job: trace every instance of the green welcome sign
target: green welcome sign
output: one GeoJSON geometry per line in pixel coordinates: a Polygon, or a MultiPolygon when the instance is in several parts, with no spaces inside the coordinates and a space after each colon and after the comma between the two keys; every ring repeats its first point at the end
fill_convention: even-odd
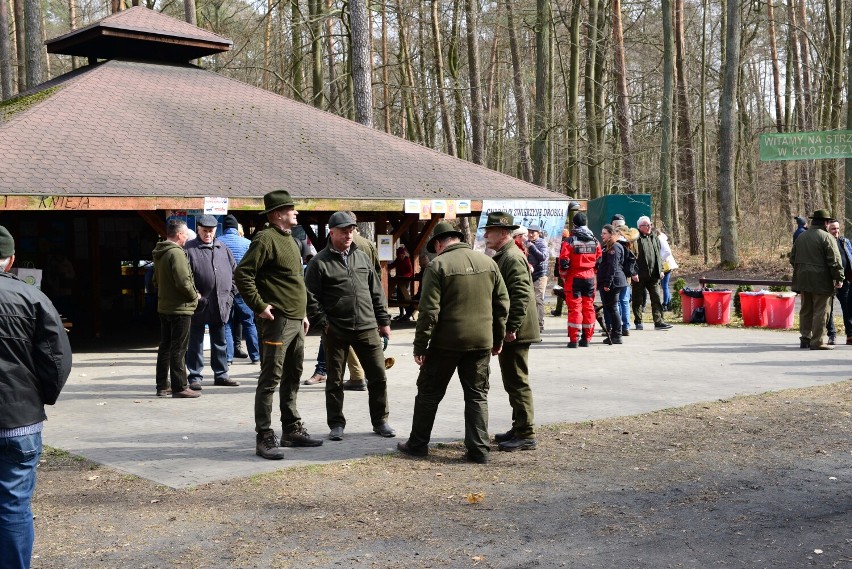
{"type": "Polygon", "coordinates": [[[843,131],[805,132],[760,134],[760,161],[766,161],[829,159],[839,159],[852,158],[852,131],[847,130],[843,131]]]}

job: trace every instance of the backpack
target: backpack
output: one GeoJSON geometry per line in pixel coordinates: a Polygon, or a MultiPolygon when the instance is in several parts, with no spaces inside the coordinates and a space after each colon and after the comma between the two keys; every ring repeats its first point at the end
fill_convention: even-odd
{"type": "Polygon", "coordinates": [[[622,264],[622,269],[627,279],[630,280],[632,276],[638,274],[638,266],[636,257],[629,247],[625,246],[623,243],[619,242],[624,252],[622,264]]]}
{"type": "Polygon", "coordinates": [[[706,318],[705,307],[701,306],[695,308],[690,316],[690,323],[695,324],[701,324],[706,323],[706,318]]]}

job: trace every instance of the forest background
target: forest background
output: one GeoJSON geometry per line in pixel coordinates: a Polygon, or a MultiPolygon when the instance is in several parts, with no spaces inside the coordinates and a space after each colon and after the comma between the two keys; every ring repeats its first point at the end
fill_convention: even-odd
{"type": "Polygon", "coordinates": [[[760,133],[852,129],[846,59],[852,56],[847,43],[851,0],[497,0],[0,0],[0,85],[4,101],[87,62],[46,53],[42,40],[85,26],[113,13],[139,4],[188,21],[233,40],[233,50],[196,62],[206,68],[424,145],[577,198],[597,198],[608,194],[651,193],[655,220],[684,252],[729,269],[755,257],[777,257],[789,248],[793,217],[824,207],[851,226],[845,211],[852,213],[852,181],[844,179],[841,160],[760,162],[758,140],[760,133]]]}

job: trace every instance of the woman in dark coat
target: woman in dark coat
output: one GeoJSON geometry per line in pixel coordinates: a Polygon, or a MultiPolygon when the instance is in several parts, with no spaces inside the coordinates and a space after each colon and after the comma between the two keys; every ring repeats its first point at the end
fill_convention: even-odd
{"type": "Polygon", "coordinates": [[[598,288],[611,328],[610,339],[603,341],[608,344],[622,344],[622,324],[620,312],[617,306],[620,292],[628,284],[623,268],[625,253],[624,247],[618,240],[618,236],[612,225],[607,224],[602,228],[601,241],[605,248],[597,275],[598,288]]]}

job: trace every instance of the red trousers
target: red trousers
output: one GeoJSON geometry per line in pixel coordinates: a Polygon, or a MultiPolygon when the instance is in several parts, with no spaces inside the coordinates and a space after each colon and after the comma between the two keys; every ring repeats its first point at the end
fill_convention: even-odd
{"type": "Polygon", "coordinates": [[[591,339],[594,334],[596,318],[594,306],[595,282],[594,278],[569,277],[564,283],[565,302],[567,309],[567,329],[570,342],[577,342],[582,330],[582,338],[591,339]]]}

